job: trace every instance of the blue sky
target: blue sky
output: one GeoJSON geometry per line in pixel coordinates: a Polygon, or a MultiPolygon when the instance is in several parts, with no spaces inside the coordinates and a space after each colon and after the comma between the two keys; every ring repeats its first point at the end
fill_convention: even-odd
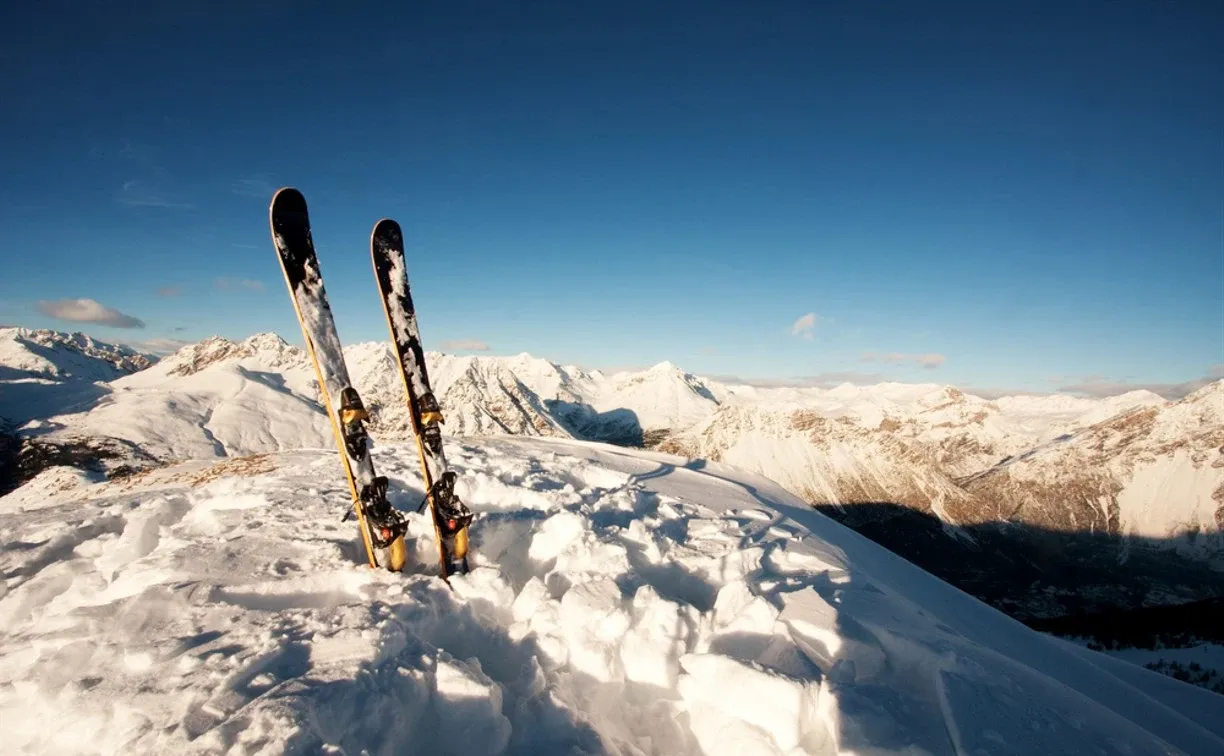
{"type": "Polygon", "coordinates": [[[1038,391],[1075,386],[1106,392],[1121,384],[1178,384],[1218,372],[1224,360],[1224,96],[1224,5],[1217,3],[1088,2],[922,3],[530,3],[475,2],[362,4],[362,11],[324,3],[127,3],[123,11],[63,1],[7,4],[0,14],[0,102],[0,323],[83,331],[104,339],[155,343],[272,331],[301,342],[269,237],[266,206],[276,186],[297,185],[311,203],[316,241],[343,340],[386,339],[368,259],[368,233],[383,215],[402,222],[426,347],[486,345],[493,355],[522,352],[594,367],[641,366],[668,359],[693,372],[768,380],[901,380],[1038,391]]]}

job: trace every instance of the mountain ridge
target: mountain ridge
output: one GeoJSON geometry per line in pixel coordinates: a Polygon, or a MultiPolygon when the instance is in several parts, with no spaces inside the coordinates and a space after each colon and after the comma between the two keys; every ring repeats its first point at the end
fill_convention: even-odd
{"type": "MultiPolygon", "coordinates": [[[[1100,532],[1122,546],[1139,536],[1205,563],[1224,563],[1224,438],[1224,380],[1174,403],[1142,390],[1106,400],[1062,396],[985,399],[948,385],[889,383],[828,389],[729,386],[693,375],[666,361],[643,371],[605,374],[530,356],[463,356],[429,351],[425,358],[446,419],[447,437],[512,435],[599,441],[727,463],[769,478],[832,516],[866,530],[876,527],[851,509],[886,502],[935,519],[949,539],[971,539],[984,525],[1014,523],[1053,532],[1100,532]]],[[[98,456],[84,477],[65,476],[65,486],[183,459],[229,457],[301,448],[330,448],[334,443],[307,354],[274,334],[262,332],[240,342],[214,337],[185,347],[143,369],[89,387],[90,391],[56,412],[17,424],[23,480],[41,469],[98,456]]],[[[388,343],[375,341],[345,347],[351,375],[372,414],[371,435],[380,443],[410,438],[411,430],[401,383],[388,343]]],[[[932,553],[902,539],[899,553],[916,560],[932,553]]],[[[1125,548],[1101,553],[1123,566],[1125,548]]]]}

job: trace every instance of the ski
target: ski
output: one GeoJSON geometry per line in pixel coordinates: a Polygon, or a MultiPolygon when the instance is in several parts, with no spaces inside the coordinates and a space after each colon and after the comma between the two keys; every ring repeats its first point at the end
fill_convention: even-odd
{"type": "Polygon", "coordinates": [[[455,492],[456,473],[449,469],[444,455],[440,424],[444,422],[440,406],[430,386],[406,269],[401,228],[395,220],[383,219],[376,224],[371,235],[371,252],[374,270],[401,377],[416,440],[426,495],[418,510],[430,506],[438,546],[441,575],[446,580],[451,574],[468,572],[468,531],[473,515],[455,492]]]}
{"type": "Polygon", "coordinates": [[[270,224],[273,241],[320,388],[320,393],[333,430],[352,498],[352,509],[346,511],[344,519],[356,511],[360,533],[370,567],[384,566],[391,571],[401,571],[408,556],[403,536],[407,528],[407,520],[391,506],[387,498],[387,478],[376,474],[371,458],[369,437],[365,425],[368,415],[358,393],[351,383],[314,248],[306,200],[298,190],[286,186],[275,193],[270,206],[270,224]]]}

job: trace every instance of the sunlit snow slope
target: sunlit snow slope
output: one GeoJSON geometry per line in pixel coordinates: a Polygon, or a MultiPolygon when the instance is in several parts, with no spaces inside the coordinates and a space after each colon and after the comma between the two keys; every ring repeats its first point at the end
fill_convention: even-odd
{"type": "MultiPolygon", "coordinates": [[[[8,753],[613,753],[634,754],[1218,754],[1224,751],[1224,697],[1034,632],[823,517],[771,482],[710,464],[591,443],[502,438],[448,444],[464,497],[480,515],[473,529],[475,571],[446,585],[434,575],[432,539],[423,517],[412,516],[416,558],[405,575],[363,568],[352,524],[338,521],[347,499],[334,449],[303,450],[166,467],[120,481],[73,487],[48,473],[0,501],[0,720],[8,753]]],[[[414,506],[422,494],[412,449],[382,445],[375,456],[400,507],[414,506]]]]}
{"type": "Polygon", "coordinates": [[[109,381],[148,367],[152,362],[151,357],[122,346],[97,341],[84,334],[0,326],[0,427],[6,422],[16,426],[30,419],[66,412],[77,406],[86,406],[107,391],[99,382],[109,381]]]}

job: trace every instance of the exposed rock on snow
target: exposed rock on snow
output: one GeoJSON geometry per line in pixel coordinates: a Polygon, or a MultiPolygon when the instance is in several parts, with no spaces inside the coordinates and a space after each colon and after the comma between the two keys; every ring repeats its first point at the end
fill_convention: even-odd
{"type": "Polygon", "coordinates": [[[155,356],[136,352],[128,347],[97,341],[80,332],[66,333],[50,330],[37,330],[24,328],[0,327],[0,369],[5,370],[0,376],[7,380],[14,378],[12,371],[48,378],[70,378],[87,381],[108,381],[147,367],[157,360],[155,356]]]}
{"type": "Polygon", "coordinates": [[[1180,551],[1224,554],[1224,380],[1204,387],[1175,403],[1128,411],[1004,461],[966,482],[966,489],[981,499],[1011,503],[1013,519],[1053,528],[1173,540],[1180,551]]]}
{"type": "Polygon", "coordinates": [[[216,363],[253,358],[258,359],[262,367],[269,369],[286,370],[309,367],[309,357],[303,349],[290,345],[278,336],[271,333],[259,333],[241,342],[235,342],[215,336],[185,347],[163,360],[160,366],[166,376],[190,376],[216,363]]]}
{"type": "MultiPolygon", "coordinates": [[[[519,435],[570,435],[550,414],[539,397],[521,382],[514,372],[497,360],[426,353],[426,362],[433,388],[443,410],[446,433],[460,435],[499,433],[519,435]]],[[[402,380],[390,345],[382,342],[369,342],[346,347],[346,361],[366,404],[375,410],[374,431],[385,437],[411,438],[412,430],[402,380]]]]}
{"type": "MultiPolygon", "coordinates": [[[[774,479],[811,503],[841,506],[864,503],[901,504],[939,519],[954,534],[981,522],[1015,521],[1060,531],[1082,530],[1159,539],[1206,558],[1224,553],[1217,514],[1224,499],[1224,468],[1214,464],[1213,440],[1224,431],[1219,413],[1183,409],[1220,403],[1221,381],[1174,405],[1142,390],[1106,399],[1021,396],[988,401],[947,386],[887,383],[830,389],[726,386],[695,377],[666,362],[642,372],[607,375],[532,357],[455,356],[429,352],[426,357],[450,436],[497,434],[582,438],[661,449],[730,463],[774,479]]],[[[23,438],[83,450],[100,438],[115,449],[127,445],[142,449],[148,458],[116,459],[101,465],[101,470],[174,460],[333,445],[306,354],[272,334],[260,334],[240,343],[216,338],[192,345],[148,368],[110,382],[47,386],[43,377],[4,382],[4,406],[22,406],[28,414],[12,418],[23,438]]],[[[350,372],[373,415],[376,439],[407,439],[410,428],[401,382],[387,343],[370,342],[346,348],[350,372]]]]}

